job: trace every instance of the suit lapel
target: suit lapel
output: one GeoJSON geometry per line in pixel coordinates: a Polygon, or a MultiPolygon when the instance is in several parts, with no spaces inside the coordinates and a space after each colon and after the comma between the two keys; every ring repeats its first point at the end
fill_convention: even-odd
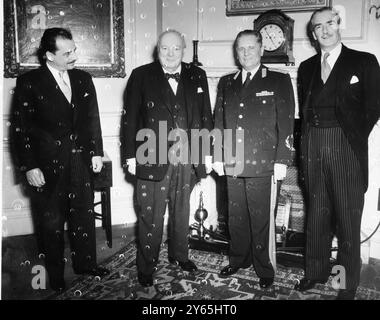
{"type": "MultiPolygon", "coordinates": [[[[225,110],[225,114],[232,118],[229,119],[235,119],[235,122],[237,121],[237,119],[239,111],[239,107],[237,107],[240,103],[240,97],[242,89],[242,73],[243,72],[239,71],[234,76],[231,81],[231,85],[228,86],[228,91],[226,94],[227,99],[232,99],[228,101],[228,103],[224,106],[229,110],[225,110]],[[232,97],[233,98],[228,98],[228,97],[232,97]]],[[[234,125],[235,127],[236,123],[234,125]]]]}
{"type": "Polygon", "coordinates": [[[70,69],[68,72],[70,80],[71,89],[72,93],[71,106],[74,106],[73,111],[73,123],[75,127],[75,125],[78,117],[79,107],[79,99],[81,84],[75,76],[74,72],[70,69]]]}
{"type": "Polygon", "coordinates": [[[194,84],[195,82],[191,80],[191,75],[189,71],[190,69],[186,67],[184,63],[182,63],[181,76],[181,80],[183,84],[184,95],[185,97],[186,103],[187,119],[189,127],[192,121],[192,117],[193,103],[197,98],[197,89],[195,85],[194,84]]]}
{"type": "Polygon", "coordinates": [[[241,93],[241,98],[244,99],[249,96],[256,93],[261,83],[261,79],[265,78],[267,75],[267,67],[261,65],[257,72],[256,73],[251,80],[247,88],[243,89],[243,85],[242,83],[241,76],[240,75],[241,93]]]}
{"type": "Polygon", "coordinates": [[[48,96],[51,96],[51,100],[55,102],[51,104],[56,111],[57,106],[61,105],[66,107],[68,106],[68,102],[65,96],[61,90],[53,75],[50,71],[47,66],[42,66],[41,69],[42,75],[41,80],[41,84],[48,96]]]}
{"type": "Polygon", "coordinates": [[[242,89],[242,73],[240,70],[233,78],[232,87],[231,85],[232,92],[239,93],[239,96],[242,89]]]}
{"type": "Polygon", "coordinates": [[[310,104],[311,97],[313,88],[317,85],[317,81],[320,81],[321,69],[321,65],[320,61],[321,57],[320,53],[315,56],[312,70],[308,70],[313,73],[307,90],[305,101],[303,105],[303,114],[306,114],[306,110],[307,110],[310,104]]]}
{"type": "Polygon", "coordinates": [[[166,79],[164,75],[164,72],[160,63],[157,60],[153,66],[152,78],[151,79],[152,87],[156,92],[157,96],[161,101],[163,105],[165,105],[169,112],[172,113],[171,110],[171,102],[170,95],[172,92],[170,85],[166,79]]]}
{"type": "Polygon", "coordinates": [[[348,48],[343,45],[342,46],[342,50],[340,55],[334,67],[336,67],[337,68],[336,73],[337,88],[336,101],[337,101],[344,91],[346,86],[349,84],[349,80],[351,80],[347,78],[350,76],[349,70],[351,69],[352,65],[350,59],[347,59],[348,48]]]}

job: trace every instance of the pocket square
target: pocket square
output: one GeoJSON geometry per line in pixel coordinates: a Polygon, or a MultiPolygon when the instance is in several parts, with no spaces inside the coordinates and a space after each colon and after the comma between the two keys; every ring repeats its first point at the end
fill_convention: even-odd
{"type": "Polygon", "coordinates": [[[200,87],[198,87],[197,92],[198,93],[203,93],[203,89],[200,87]]]}
{"type": "Polygon", "coordinates": [[[86,92],[84,95],[84,97],[90,96],[88,95],[90,94],[86,92]]]}
{"type": "Polygon", "coordinates": [[[357,77],[357,76],[354,75],[354,77],[353,75],[350,81],[350,84],[354,84],[360,81],[359,80],[357,77]]]}

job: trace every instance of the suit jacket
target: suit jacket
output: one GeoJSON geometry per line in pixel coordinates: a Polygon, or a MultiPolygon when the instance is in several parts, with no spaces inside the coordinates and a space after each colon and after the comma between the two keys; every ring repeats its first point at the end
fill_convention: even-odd
{"type": "Polygon", "coordinates": [[[60,89],[53,75],[46,66],[42,67],[22,75],[17,79],[14,109],[14,129],[15,144],[21,168],[25,171],[36,168],[40,168],[44,174],[46,182],[46,188],[51,191],[58,181],[64,169],[70,165],[70,153],[79,151],[86,166],[90,171],[91,160],[92,156],[103,156],[102,138],[96,92],[90,75],[83,71],[75,69],[68,71],[72,92],[72,100],[70,104],[60,89]]]}
{"type": "MultiPolygon", "coordinates": [[[[373,128],[380,116],[380,92],[379,88],[380,78],[380,68],[375,56],[371,54],[350,49],[343,45],[341,53],[334,66],[336,68],[337,90],[335,98],[336,117],[360,163],[366,190],[368,185],[368,137],[373,128]]],[[[315,81],[320,78],[321,62],[321,53],[319,53],[301,63],[298,73],[298,92],[301,109],[302,126],[301,149],[303,154],[306,155],[306,140],[304,137],[307,132],[308,126],[305,115],[308,108],[311,107],[310,102],[311,91],[315,81]]]]}
{"type": "MultiPolygon", "coordinates": [[[[169,162],[165,163],[160,163],[159,154],[164,151],[167,156],[169,148],[174,144],[169,142],[166,145],[158,143],[159,131],[159,122],[165,121],[168,130],[175,128],[170,97],[171,88],[169,83],[165,78],[163,70],[160,63],[158,61],[136,68],[132,73],[128,81],[126,90],[123,117],[123,140],[125,148],[124,153],[124,159],[135,158],[137,149],[143,142],[136,141],[136,134],[141,129],[151,129],[157,139],[154,150],[156,154],[156,158],[155,163],[139,164],[137,158],[137,163],[136,176],[140,178],[155,181],[159,181],[163,179],[167,171],[169,162]]],[[[213,126],[208,86],[206,74],[203,70],[190,64],[182,63],[181,78],[184,87],[189,145],[191,138],[190,130],[204,128],[211,131],[213,126]]],[[[206,177],[204,165],[195,165],[195,170],[198,178],[206,177]]],[[[200,158],[199,162],[203,164],[202,159],[206,154],[205,152],[200,158]]],[[[164,139],[167,141],[167,131],[164,139]]]]}
{"type": "MultiPolygon", "coordinates": [[[[234,134],[236,129],[244,129],[244,168],[242,172],[232,170],[229,174],[226,166],[226,174],[244,177],[258,177],[272,175],[274,163],[290,164],[291,158],[291,152],[290,147],[294,121],[294,93],[289,75],[269,70],[266,66],[261,65],[246,89],[243,89],[241,72],[224,76],[220,79],[215,110],[215,129],[231,129],[234,134]]],[[[232,139],[231,145],[224,134],[224,155],[228,152],[227,148],[232,148],[234,155],[236,146],[236,137],[232,139]]],[[[216,161],[221,160],[216,157],[216,161]]]]}

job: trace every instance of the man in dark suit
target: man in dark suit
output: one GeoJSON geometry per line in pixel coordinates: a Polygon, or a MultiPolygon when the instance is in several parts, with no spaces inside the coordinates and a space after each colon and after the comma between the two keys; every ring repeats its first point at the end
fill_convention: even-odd
{"type": "Polygon", "coordinates": [[[338,299],[353,299],[360,279],[360,230],[364,196],[368,183],[368,137],[380,114],[380,93],[379,89],[380,77],[379,65],[374,55],[349,49],[341,44],[340,25],[340,17],[334,9],[324,8],[314,11],[309,23],[310,31],[320,50],[318,54],[303,62],[299,68],[298,82],[302,121],[301,158],[306,191],[307,210],[306,229],[306,256],[305,277],[295,288],[301,291],[313,288],[315,284],[326,282],[330,274],[330,263],[332,234],[336,233],[339,248],[337,263],[345,268],[346,281],[341,281],[338,299]]]}
{"type": "MultiPolygon", "coordinates": [[[[167,204],[169,213],[168,238],[168,254],[170,263],[177,264],[185,271],[196,271],[197,267],[188,257],[189,203],[190,194],[196,179],[206,177],[205,158],[209,153],[200,154],[200,159],[190,164],[186,141],[191,129],[212,129],[212,119],[206,74],[202,69],[182,62],[185,46],[184,39],[178,31],[170,30],[160,35],[157,46],[158,54],[158,61],[136,68],[132,73],[127,84],[123,123],[123,136],[126,152],[125,157],[129,172],[137,177],[136,193],[137,197],[138,235],[138,248],[137,257],[138,279],[141,285],[150,287],[153,283],[153,274],[156,269],[162,237],[165,211],[167,204]],[[181,161],[175,161],[177,151],[173,140],[168,142],[168,134],[184,133],[181,138],[184,147],[181,152],[181,161]],[[153,142],[146,151],[148,159],[140,152],[144,146],[143,137],[153,142]]],[[[211,171],[211,160],[209,160],[208,171],[211,171]]]]}
{"type": "Polygon", "coordinates": [[[64,275],[64,224],[67,220],[72,252],[71,256],[74,270],[77,274],[88,274],[100,276],[110,273],[106,269],[97,267],[96,254],[95,222],[93,208],[92,172],[99,173],[102,167],[103,146],[96,93],[91,77],[88,73],[73,68],[77,58],[76,47],[71,34],[67,29],[53,28],[45,30],[40,44],[39,55],[42,65],[39,69],[28,72],[17,79],[14,115],[15,141],[21,170],[25,172],[27,181],[31,187],[32,197],[31,196],[36,231],[42,245],[51,288],[59,292],[65,288],[64,275]]]}
{"type": "Polygon", "coordinates": [[[231,239],[230,244],[230,263],[220,271],[220,277],[227,277],[237,272],[239,268],[248,268],[252,263],[260,280],[259,284],[263,289],[272,285],[274,276],[274,270],[269,251],[271,178],[274,173],[274,181],[282,180],[286,175],[286,170],[291,158],[289,143],[293,130],[294,108],[294,93],[289,75],[272,71],[260,63],[263,50],[261,33],[251,30],[245,30],[238,34],[235,41],[234,48],[237,59],[242,68],[239,72],[222,77],[219,83],[215,113],[215,128],[222,130],[230,129],[235,137],[231,140],[226,137],[228,131],[224,131],[224,164],[218,158],[214,158],[214,170],[220,175],[227,174],[228,210],[229,215],[228,224],[231,239]],[[226,155],[235,151],[237,156],[244,146],[243,158],[238,156],[230,162],[226,155]]]}

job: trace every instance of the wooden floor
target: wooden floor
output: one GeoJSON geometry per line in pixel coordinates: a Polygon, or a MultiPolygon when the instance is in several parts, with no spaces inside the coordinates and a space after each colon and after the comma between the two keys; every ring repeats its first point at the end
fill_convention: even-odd
{"type": "MultiPolygon", "coordinates": [[[[43,265],[42,260],[38,256],[36,241],[34,235],[22,236],[3,238],[2,251],[2,299],[7,300],[40,300],[44,299],[53,293],[49,288],[42,290],[34,290],[32,287],[32,279],[36,275],[32,273],[33,266],[43,265]]],[[[97,257],[99,264],[117,252],[130,241],[135,239],[135,232],[134,227],[126,227],[124,224],[119,226],[113,226],[113,247],[109,249],[106,243],[105,233],[101,228],[97,228],[96,232],[97,238],[97,257]]],[[[361,285],[368,288],[380,291],[380,260],[370,259],[369,265],[363,265],[361,275],[361,285]]],[[[65,270],[65,278],[67,287],[69,287],[72,281],[79,277],[73,273],[70,261],[70,249],[66,244],[65,255],[68,261],[65,270]]]]}

